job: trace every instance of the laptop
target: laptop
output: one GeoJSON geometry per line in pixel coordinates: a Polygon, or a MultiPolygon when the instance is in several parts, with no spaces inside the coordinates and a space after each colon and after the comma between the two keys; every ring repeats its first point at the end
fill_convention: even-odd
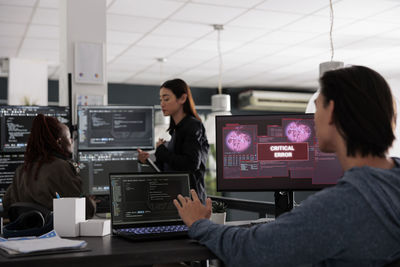
{"type": "Polygon", "coordinates": [[[110,174],[111,221],[112,229],[112,234],[125,238],[133,240],[168,239],[182,237],[188,237],[187,234],[188,229],[181,219],[173,203],[179,193],[189,197],[189,174],[185,173],[129,173],[125,174],[110,174]]]}

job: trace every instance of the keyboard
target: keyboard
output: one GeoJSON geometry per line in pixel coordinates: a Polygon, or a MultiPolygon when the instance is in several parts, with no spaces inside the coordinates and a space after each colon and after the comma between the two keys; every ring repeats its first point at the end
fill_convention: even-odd
{"type": "Polygon", "coordinates": [[[116,230],[115,234],[125,238],[137,240],[160,239],[170,238],[175,237],[187,237],[188,226],[184,225],[169,225],[167,226],[160,226],[144,227],[130,228],[120,229],[116,230]]]}

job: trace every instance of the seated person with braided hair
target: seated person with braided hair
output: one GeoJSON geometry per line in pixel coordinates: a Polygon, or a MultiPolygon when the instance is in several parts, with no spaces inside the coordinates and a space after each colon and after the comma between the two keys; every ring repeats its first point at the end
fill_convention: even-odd
{"type": "MultiPolygon", "coordinates": [[[[24,164],[17,168],[12,184],[8,188],[3,200],[5,214],[7,214],[11,204],[18,202],[26,202],[38,204],[50,210],[53,210],[53,200],[56,196],[56,192],[63,197],[78,197],[82,196],[82,181],[79,175],[79,168],[77,164],[72,161],[73,145],[73,141],[68,127],[53,117],[46,116],[39,114],[34,118],[25,154],[24,164]]],[[[90,198],[86,196],[86,218],[93,218],[96,208],[95,202],[90,198]]]]}

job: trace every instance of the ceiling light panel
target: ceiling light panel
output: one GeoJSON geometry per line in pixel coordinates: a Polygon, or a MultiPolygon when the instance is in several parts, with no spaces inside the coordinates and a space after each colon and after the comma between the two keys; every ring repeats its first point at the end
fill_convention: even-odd
{"type": "Polygon", "coordinates": [[[245,11],[245,9],[239,8],[223,7],[219,6],[198,4],[189,3],[170,18],[173,20],[178,20],[196,22],[204,23],[208,25],[215,24],[226,24],[226,23],[245,11]]]}
{"type": "Polygon", "coordinates": [[[28,29],[27,34],[26,36],[30,38],[43,38],[59,40],[60,32],[59,27],[55,26],[35,25],[31,24],[28,29]]]}
{"type": "Polygon", "coordinates": [[[57,9],[51,9],[37,8],[36,10],[33,18],[32,21],[33,24],[50,25],[57,26],[59,25],[59,10],[57,9]]]}
{"type": "Polygon", "coordinates": [[[24,33],[27,26],[26,24],[7,23],[0,23],[0,36],[17,37],[22,37],[24,33]]]}
{"type": "Polygon", "coordinates": [[[292,13],[305,14],[310,14],[317,11],[322,8],[329,6],[329,1],[313,0],[301,1],[300,5],[298,0],[269,0],[257,6],[257,9],[260,9],[272,11],[276,11],[292,13]]]}
{"type": "Polygon", "coordinates": [[[2,22],[17,23],[27,23],[33,10],[33,8],[29,7],[6,6],[0,6],[0,19],[2,22]]]}
{"type": "MultiPolygon", "coordinates": [[[[6,5],[13,6],[20,6],[33,7],[36,1],[37,0],[0,0],[0,6],[6,5]]],[[[2,6],[1,8],[3,8],[2,6]]]]}
{"type": "Polygon", "coordinates": [[[229,25],[238,26],[242,26],[258,28],[271,29],[276,29],[286,25],[294,22],[303,16],[302,15],[285,13],[279,12],[266,11],[254,10],[250,10],[250,11],[239,17],[228,24],[229,25]]]}
{"type": "Polygon", "coordinates": [[[174,37],[185,37],[198,38],[212,32],[214,30],[208,25],[188,22],[184,22],[166,21],[155,29],[152,33],[159,35],[164,35],[174,37]]]}
{"type": "Polygon", "coordinates": [[[131,44],[133,43],[143,36],[143,34],[139,33],[132,33],[126,32],[114,31],[108,30],[107,33],[107,44],[131,44]]]}
{"type": "Polygon", "coordinates": [[[108,9],[108,13],[113,14],[121,14],[126,15],[146,17],[153,18],[164,19],[171,15],[174,11],[181,7],[184,3],[180,2],[160,0],[116,0],[116,2],[108,9]]]}
{"type": "Polygon", "coordinates": [[[161,20],[157,19],[148,18],[136,17],[121,15],[107,14],[107,30],[138,33],[146,33],[148,32],[161,22],[161,20]]]}

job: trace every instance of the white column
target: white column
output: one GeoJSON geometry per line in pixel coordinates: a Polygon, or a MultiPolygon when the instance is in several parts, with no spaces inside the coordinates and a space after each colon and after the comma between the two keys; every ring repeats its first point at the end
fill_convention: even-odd
{"type": "Polygon", "coordinates": [[[59,102],[61,106],[68,106],[68,73],[72,73],[72,113],[73,123],[76,124],[76,99],[78,95],[96,96],[97,100],[100,95],[103,99],[103,105],[107,105],[108,101],[107,96],[107,83],[105,63],[106,59],[105,47],[106,41],[106,0],[60,0],[60,67],[59,90],[59,102]],[[78,54],[75,48],[78,46],[81,47],[78,54]],[[77,71],[76,67],[81,68],[77,71]]]}

